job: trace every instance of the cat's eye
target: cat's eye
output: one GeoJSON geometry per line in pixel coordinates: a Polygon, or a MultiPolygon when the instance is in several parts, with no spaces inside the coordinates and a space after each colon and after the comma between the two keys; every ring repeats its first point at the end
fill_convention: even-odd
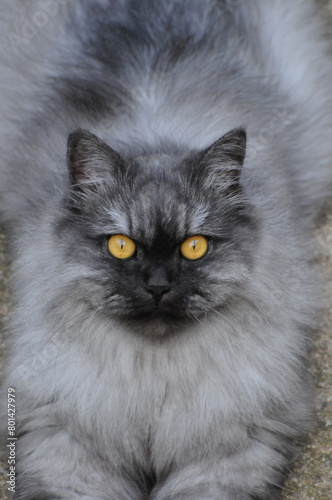
{"type": "Polygon", "coordinates": [[[206,253],[208,249],[208,241],[204,236],[198,235],[196,236],[192,236],[188,238],[181,244],[180,249],[182,256],[189,260],[197,260],[203,257],[206,253]]]}
{"type": "Polygon", "coordinates": [[[136,250],[136,243],[131,239],[124,235],[118,234],[111,236],[108,240],[108,249],[111,255],[119,259],[128,259],[134,255],[136,250]]]}

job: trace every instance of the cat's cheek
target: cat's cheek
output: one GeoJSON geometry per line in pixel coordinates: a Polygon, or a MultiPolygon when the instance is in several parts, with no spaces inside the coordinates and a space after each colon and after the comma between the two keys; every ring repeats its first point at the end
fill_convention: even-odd
{"type": "Polygon", "coordinates": [[[196,294],[194,294],[188,298],[186,309],[187,314],[190,316],[197,317],[198,315],[205,314],[210,310],[211,306],[211,305],[210,301],[200,295],[196,294]]]}

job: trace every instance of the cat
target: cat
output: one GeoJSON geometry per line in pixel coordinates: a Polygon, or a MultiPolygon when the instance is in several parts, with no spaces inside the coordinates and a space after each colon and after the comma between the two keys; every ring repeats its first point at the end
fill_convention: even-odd
{"type": "Polygon", "coordinates": [[[16,500],[192,500],[275,500],[282,497],[282,488],[298,443],[312,426],[313,394],[309,372],[312,335],[319,317],[319,284],[312,266],[312,226],[331,190],[331,65],[323,26],[312,0],[252,0],[245,2],[218,0],[133,0],[29,1],[14,0],[3,8],[0,37],[7,50],[1,54],[1,217],[10,241],[14,273],[12,287],[14,309],[4,393],[15,394],[16,463],[14,487],[16,500]]]}

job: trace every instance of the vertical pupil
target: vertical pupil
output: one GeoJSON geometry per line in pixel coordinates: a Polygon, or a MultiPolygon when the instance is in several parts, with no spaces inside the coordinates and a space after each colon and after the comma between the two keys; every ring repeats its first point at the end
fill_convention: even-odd
{"type": "Polygon", "coordinates": [[[125,243],[123,239],[120,239],[119,241],[120,249],[123,250],[125,243]]]}

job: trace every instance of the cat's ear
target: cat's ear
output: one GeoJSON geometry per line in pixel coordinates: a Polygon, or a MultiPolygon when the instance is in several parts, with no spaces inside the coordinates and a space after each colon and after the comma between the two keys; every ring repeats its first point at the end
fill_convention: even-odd
{"type": "Polygon", "coordinates": [[[224,191],[235,190],[239,186],[240,176],[245,157],[246,149],[246,132],[243,128],[233,130],[222,137],[214,143],[202,153],[200,164],[200,180],[206,188],[211,189],[224,191]]]}
{"type": "Polygon", "coordinates": [[[69,135],[67,149],[67,161],[71,180],[74,187],[80,189],[97,187],[97,185],[106,181],[114,180],[123,161],[119,154],[93,134],[84,130],[77,130],[69,135]]]}

